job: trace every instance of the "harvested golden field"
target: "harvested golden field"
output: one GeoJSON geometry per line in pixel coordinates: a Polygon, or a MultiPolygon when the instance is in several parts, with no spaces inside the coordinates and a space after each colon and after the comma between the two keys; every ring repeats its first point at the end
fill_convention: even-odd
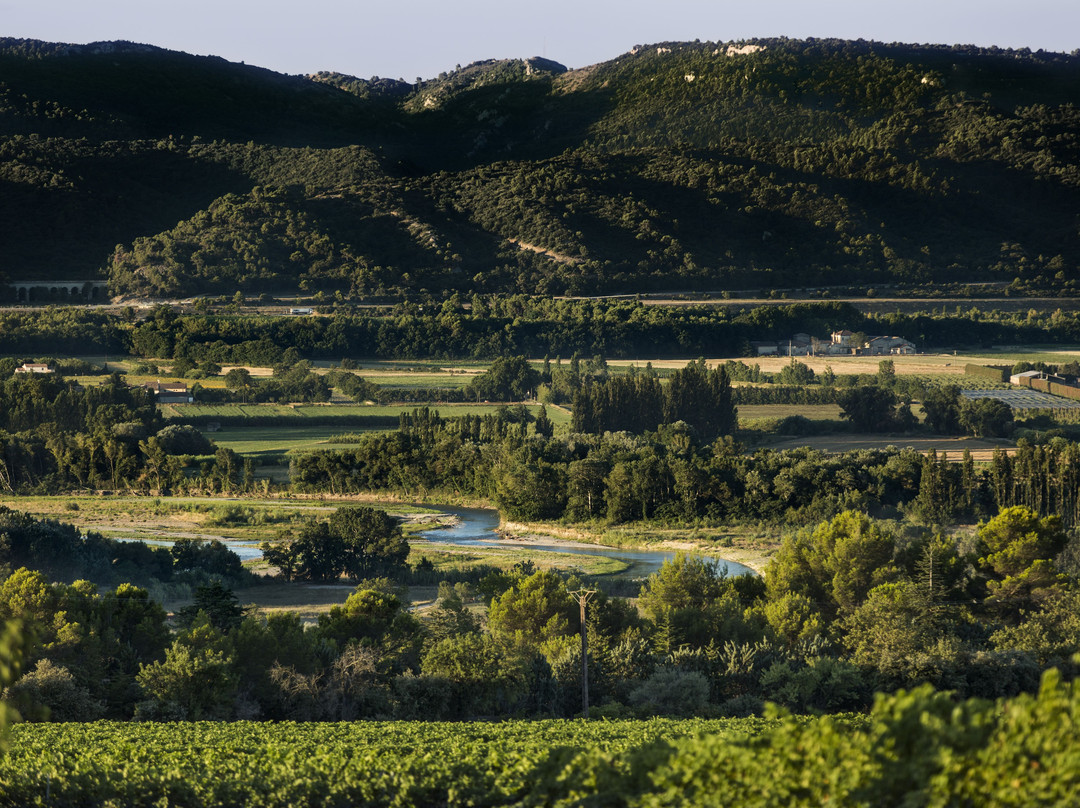
{"type": "MultiPolygon", "coordinates": [[[[823,372],[828,365],[837,375],[856,374],[876,374],[881,360],[892,359],[896,375],[963,375],[966,363],[986,365],[1011,363],[984,357],[962,356],[943,354],[927,354],[911,356],[808,356],[794,357],[796,361],[805,364],[817,373],[823,372]]],[[[764,356],[741,360],[750,365],[758,364],[763,372],[777,373],[791,362],[791,358],[784,356],[764,356]]],[[[710,366],[723,360],[710,360],[710,366]]]]}
{"type": "MultiPolygon", "coordinates": [[[[963,375],[965,364],[996,365],[1014,364],[1011,358],[996,359],[990,356],[970,356],[946,354],[926,354],[911,356],[801,356],[793,358],[821,374],[828,365],[837,375],[852,374],[877,374],[880,361],[891,358],[897,375],[963,375]]],[[[750,366],[759,365],[762,372],[777,373],[792,360],[786,356],[762,356],[758,357],[736,357],[734,361],[740,361],[750,366]]],[[[616,360],[608,360],[608,365],[614,367],[624,367],[635,365],[642,369],[648,362],[655,368],[681,368],[687,366],[688,360],[650,359],[616,360]]],[[[726,357],[705,360],[709,367],[714,367],[727,361],[726,357]]]]}

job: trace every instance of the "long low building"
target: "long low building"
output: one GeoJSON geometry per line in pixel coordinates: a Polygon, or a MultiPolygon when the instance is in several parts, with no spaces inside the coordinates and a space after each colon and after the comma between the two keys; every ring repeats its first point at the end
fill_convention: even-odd
{"type": "Polygon", "coordinates": [[[171,383],[152,382],[145,385],[146,389],[150,390],[155,393],[159,404],[180,404],[193,403],[194,400],[190,393],[186,384],[177,382],[171,383]]]}
{"type": "Polygon", "coordinates": [[[46,364],[36,363],[25,363],[20,367],[15,369],[15,374],[24,373],[50,374],[55,372],[46,364]]]}

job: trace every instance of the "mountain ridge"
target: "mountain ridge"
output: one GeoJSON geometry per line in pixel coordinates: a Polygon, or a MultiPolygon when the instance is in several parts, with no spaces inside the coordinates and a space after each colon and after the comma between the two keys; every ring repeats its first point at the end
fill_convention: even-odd
{"type": "Polygon", "coordinates": [[[652,43],[583,69],[539,59],[483,60],[419,83],[325,73],[304,77],[126,42],[70,46],[0,39],[0,212],[24,225],[0,235],[4,271],[10,278],[109,276],[114,293],[151,295],[258,291],[263,286],[364,294],[510,292],[583,294],[667,289],[938,284],[957,281],[1014,282],[1017,288],[1074,289],[1080,252],[1074,209],[1080,209],[1080,55],[981,48],[779,38],[730,42],[652,43]]]}

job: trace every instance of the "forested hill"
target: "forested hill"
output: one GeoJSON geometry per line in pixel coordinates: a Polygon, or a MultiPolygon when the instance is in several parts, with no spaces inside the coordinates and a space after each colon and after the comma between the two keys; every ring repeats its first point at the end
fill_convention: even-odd
{"type": "Polygon", "coordinates": [[[591,293],[1005,281],[1043,290],[1075,291],[1080,259],[1080,55],[830,40],[668,43],[638,47],[611,61],[574,71],[542,58],[478,62],[425,81],[362,79],[325,71],[302,77],[127,42],[72,46],[0,38],[0,216],[0,273],[17,280],[108,277],[115,294],[146,296],[323,290],[346,293],[461,292],[591,293]]]}

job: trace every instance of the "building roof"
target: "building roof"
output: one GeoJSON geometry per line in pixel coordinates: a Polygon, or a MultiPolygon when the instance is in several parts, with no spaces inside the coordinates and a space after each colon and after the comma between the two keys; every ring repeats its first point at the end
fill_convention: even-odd
{"type": "Polygon", "coordinates": [[[186,383],[173,382],[169,383],[151,382],[145,385],[146,388],[158,393],[187,394],[188,390],[186,383]]]}

